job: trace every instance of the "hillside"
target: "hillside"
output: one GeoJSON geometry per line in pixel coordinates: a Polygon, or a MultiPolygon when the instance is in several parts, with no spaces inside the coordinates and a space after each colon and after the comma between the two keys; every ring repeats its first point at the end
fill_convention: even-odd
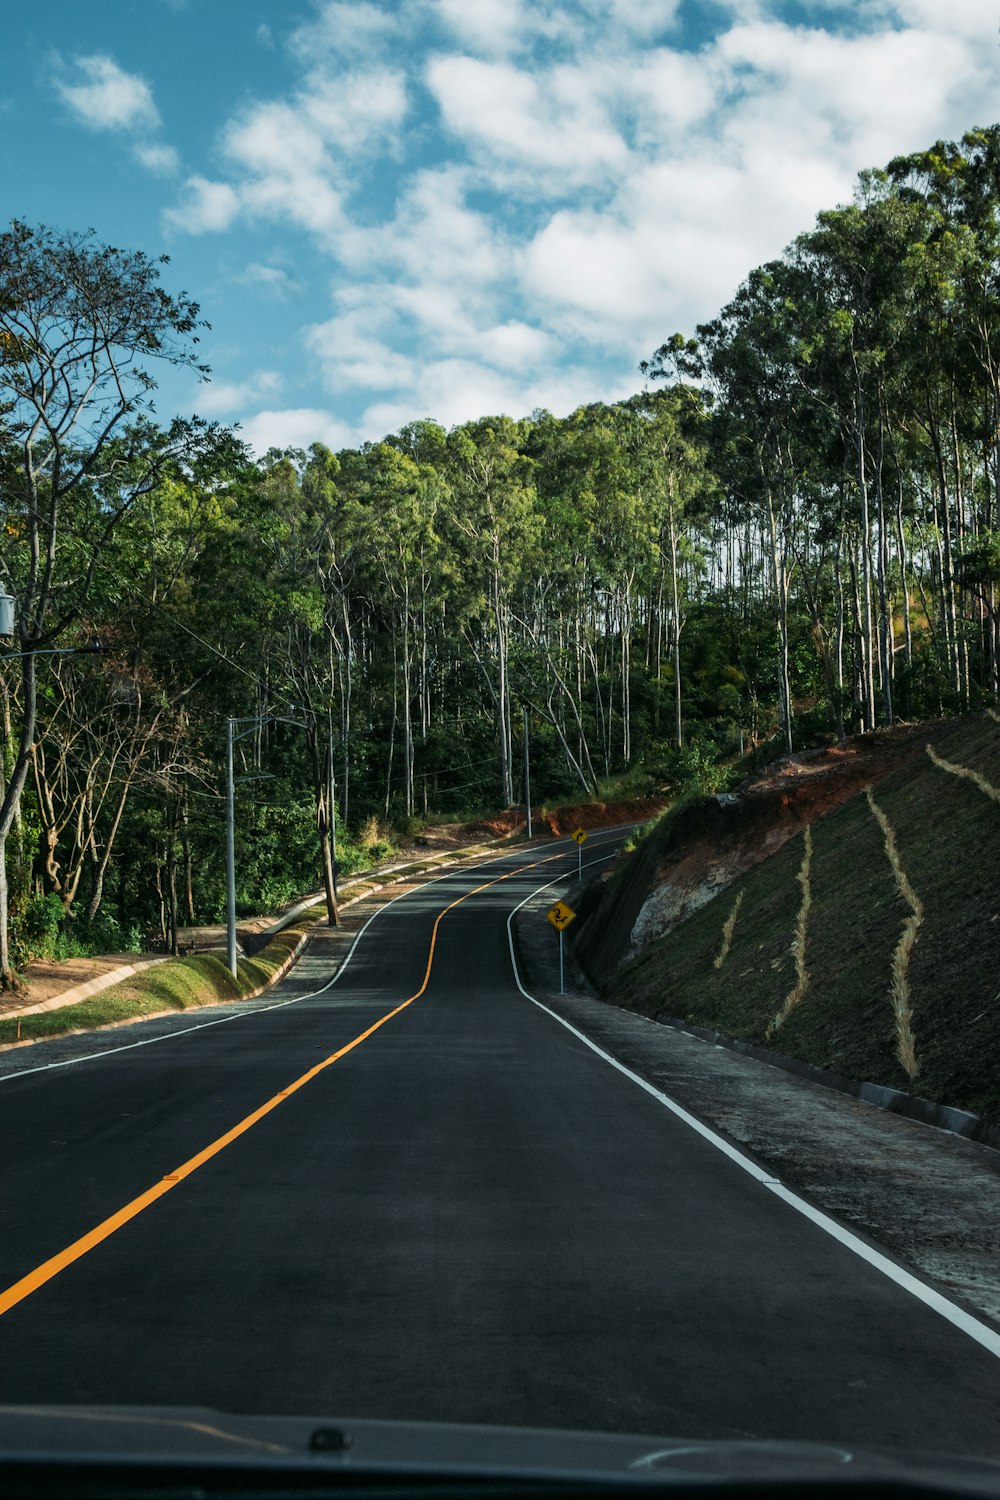
{"type": "Polygon", "coordinates": [[[1000,725],[996,716],[985,714],[912,727],[840,746],[799,763],[786,762],[742,788],[730,803],[707,797],[667,814],[585,907],[575,955],[609,1001],[654,1018],[689,1020],[849,1076],[905,1089],[1000,1122],[1000,790],[1000,725]],[[941,761],[978,773],[986,787],[941,766],[941,761]]]}

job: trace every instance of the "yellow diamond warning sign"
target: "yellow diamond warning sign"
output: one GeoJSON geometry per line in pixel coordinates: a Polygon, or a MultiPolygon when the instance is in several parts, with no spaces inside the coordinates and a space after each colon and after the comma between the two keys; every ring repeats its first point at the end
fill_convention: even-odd
{"type": "Polygon", "coordinates": [[[547,919],[557,930],[562,931],[577,917],[575,912],[565,901],[557,901],[550,910],[546,913],[547,919]]]}
{"type": "Polygon", "coordinates": [[[587,831],[582,828],[578,828],[572,832],[572,838],[578,845],[582,845],[586,840],[588,836],[587,831]]]}

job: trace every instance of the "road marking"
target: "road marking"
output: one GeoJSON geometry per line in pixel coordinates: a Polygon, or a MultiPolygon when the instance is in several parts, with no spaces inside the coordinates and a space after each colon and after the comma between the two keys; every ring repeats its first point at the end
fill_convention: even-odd
{"type": "MultiPolygon", "coordinates": [[[[570,856],[557,853],[532,862],[486,882],[458,897],[438,913],[433,926],[426,967],[419,989],[372,1024],[364,1031],[288,1085],[213,1142],[54,1256],[39,1265],[0,1294],[0,1317],[34,1293],[68,1267],[105,1241],[252,1128],[292,1095],[353,1050],[425,993],[431,976],[439,926],[445,916],[474,895],[539,865],[570,856]]],[[[346,967],[346,961],[329,983],[312,994],[317,995],[330,988],[346,967]]],[[[352,956],[360,938],[384,907],[360,930],[351,951],[352,956]]]]}
{"type": "MultiPolygon", "coordinates": [[[[307,994],[244,1009],[213,1019],[178,1028],[157,1036],[146,1038],[77,1057],[55,1061],[0,1075],[0,1085],[11,1080],[116,1055],[122,1052],[156,1044],[212,1027],[254,1017],[277,1009],[299,1004],[317,997],[335,985],[351,962],[360,940],[373,922],[397,902],[415,894],[412,888],[391,898],[370,917],[356,935],[348,953],[331,979],[318,989],[307,994]]],[[[420,884],[417,889],[422,891],[430,886],[444,881],[464,871],[452,869],[420,884]]],[[[480,869],[515,856],[509,852],[469,865],[466,869],[480,869]]],[[[563,856],[552,855],[547,858],[568,857],[568,853],[563,856]]],[[[139,1017],[134,1024],[141,1024],[144,1018],[139,1017]]]]}
{"type": "Polygon", "coordinates": [[[507,919],[508,944],[515,983],[523,996],[573,1034],[599,1057],[643,1090],[716,1149],[772,1193],[883,1275],[974,1340],[991,1354],[1000,1358],[1000,1334],[952,1302],[789,1189],[670,1097],[633,1071],[564,1018],[525,989],[518,969],[513,936],[513,921],[519,911],[537,895],[558,882],[559,877],[538,887],[513,909],[507,919]]]}

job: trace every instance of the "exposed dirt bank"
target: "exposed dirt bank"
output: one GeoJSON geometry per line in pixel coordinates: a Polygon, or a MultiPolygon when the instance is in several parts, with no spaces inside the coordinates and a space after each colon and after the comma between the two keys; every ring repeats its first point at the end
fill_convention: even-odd
{"type": "MultiPolygon", "coordinates": [[[[666,797],[643,797],[605,802],[577,803],[534,814],[532,824],[532,837],[565,837],[579,827],[589,830],[645,821],[662,811],[670,803],[666,797]]],[[[525,808],[519,804],[486,818],[465,823],[431,826],[406,843],[404,849],[417,853],[429,850],[460,848],[476,842],[524,835],[526,831],[525,808]]]]}
{"type": "Polygon", "coordinates": [[[722,796],[698,798],[677,810],[667,834],[648,851],[640,850],[627,882],[608,882],[600,895],[599,917],[578,930],[578,959],[597,985],[605,984],[621,963],[634,956],[777,851],[805,827],[920,755],[928,736],[942,726],[915,725],[848,739],[829,748],[780,759],[722,796]]]}
{"type": "Polygon", "coordinates": [[[1000,727],[990,715],[974,714],[903,729],[770,768],[729,799],[703,798],[670,812],[630,858],[579,905],[573,950],[605,998],[655,1019],[679,1019],[783,1054],[847,1078],[896,1089],[1000,1123],[1000,901],[996,852],[1000,835],[1000,727]]]}

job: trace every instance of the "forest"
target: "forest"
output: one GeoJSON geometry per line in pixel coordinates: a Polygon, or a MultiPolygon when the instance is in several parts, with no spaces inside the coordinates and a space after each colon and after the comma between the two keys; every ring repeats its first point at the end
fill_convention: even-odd
{"type": "Polygon", "coordinates": [[[164,288],[164,263],[83,234],[14,222],[0,238],[0,589],[14,602],[14,634],[0,644],[3,757],[0,811],[0,969],[8,986],[31,952],[114,951],[219,915],[224,905],[225,724],[234,725],[239,909],[265,910],[318,884],[325,870],[361,865],[428,820],[519,803],[526,756],[537,801],[582,800],[612,788],[721,788],[747,761],[998,701],[1000,675],[1000,125],[861,173],[853,202],[826,211],[776,260],[754,269],[710,323],[668,337],[641,368],[633,398],[557,415],[487,416],[447,431],[430,418],[354,450],[274,450],[257,460],[235,431],[194,417],[161,424],[154,408],[157,367],[200,365],[201,308],[164,288]]]}

